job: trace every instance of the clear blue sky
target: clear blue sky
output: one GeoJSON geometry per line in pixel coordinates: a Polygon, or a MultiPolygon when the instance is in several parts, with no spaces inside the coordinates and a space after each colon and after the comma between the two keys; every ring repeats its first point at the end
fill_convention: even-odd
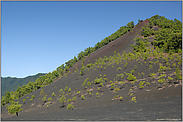
{"type": "Polygon", "coordinates": [[[34,75],[38,73],[46,73],[51,72],[59,66],[72,58],[82,51],[90,46],[94,46],[95,44],[113,33],[121,27],[132,21],[137,25],[138,19],[144,20],[158,14],[158,15],[163,16],[169,19],[173,19],[175,18],[182,21],[182,1],[176,2],[131,2],[93,2],[50,2],[2,2],[1,0],[1,76],[5,77],[9,76],[14,77],[25,77],[30,75],[34,75]]]}

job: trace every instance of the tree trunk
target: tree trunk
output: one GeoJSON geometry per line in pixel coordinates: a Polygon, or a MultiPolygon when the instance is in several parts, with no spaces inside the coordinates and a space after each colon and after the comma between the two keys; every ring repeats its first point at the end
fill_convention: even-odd
{"type": "Polygon", "coordinates": [[[18,116],[18,112],[16,112],[17,117],[18,116]]]}

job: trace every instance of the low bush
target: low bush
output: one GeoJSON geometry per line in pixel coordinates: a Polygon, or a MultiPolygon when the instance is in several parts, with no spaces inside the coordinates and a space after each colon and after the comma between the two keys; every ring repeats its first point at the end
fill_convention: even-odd
{"type": "Polygon", "coordinates": [[[131,74],[129,74],[127,79],[130,81],[136,81],[137,80],[135,76],[131,74]]]}
{"type": "Polygon", "coordinates": [[[30,96],[34,99],[34,95],[30,96]]]}
{"type": "Polygon", "coordinates": [[[68,91],[68,87],[67,85],[64,89],[65,93],[66,92],[68,91]]]}
{"type": "Polygon", "coordinates": [[[27,99],[23,99],[24,105],[26,100],[27,99]]]}
{"type": "Polygon", "coordinates": [[[180,72],[179,68],[176,68],[176,73],[175,71],[176,77],[176,79],[181,80],[182,78],[182,76],[180,72]]]}
{"type": "Polygon", "coordinates": [[[68,90],[69,94],[70,93],[72,89],[70,87],[68,90]]]}
{"type": "Polygon", "coordinates": [[[32,97],[30,100],[30,103],[33,99],[32,97]]]}
{"type": "Polygon", "coordinates": [[[72,99],[75,103],[76,98],[77,97],[73,97],[72,99]]]}
{"type": "Polygon", "coordinates": [[[86,100],[85,99],[84,95],[81,96],[82,100],[86,100]]]}
{"type": "Polygon", "coordinates": [[[136,102],[137,102],[136,99],[136,97],[132,97],[131,101],[136,102]]]}
{"type": "Polygon", "coordinates": [[[73,110],[74,106],[73,104],[68,104],[67,107],[68,110],[73,110]]]}
{"type": "Polygon", "coordinates": [[[119,89],[120,90],[117,86],[114,90],[115,93],[118,93],[119,89]]]}
{"type": "Polygon", "coordinates": [[[123,97],[120,97],[120,101],[122,101],[123,97]]]}
{"type": "Polygon", "coordinates": [[[120,95],[116,95],[115,97],[114,95],[114,98],[118,98],[119,96],[120,95]]]}
{"type": "Polygon", "coordinates": [[[70,99],[69,98],[67,102],[69,103],[73,100],[70,99]]]}
{"type": "Polygon", "coordinates": [[[65,95],[61,95],[63,96],[59,99],[59,103],[60,101],[63,105],[61,106],[64,106],[65,101],[66,103],[66,99],[65,95]]]}
{"type": "Polygon", "coordinates": [[[55,97],[56,96],[54,92],[52,93],[52,97],[55,97]]]}
{"type": "Polygon", "coordinates": [[[46,103],[46,97],[47,99],[46,94],[42,99],[43,102],[46,103]]]}
{"type": "Polygon", "coordinates": [[[49,99],[48,97],[48,101],[52,101],[52,100],[51,96],[49,99]]]}

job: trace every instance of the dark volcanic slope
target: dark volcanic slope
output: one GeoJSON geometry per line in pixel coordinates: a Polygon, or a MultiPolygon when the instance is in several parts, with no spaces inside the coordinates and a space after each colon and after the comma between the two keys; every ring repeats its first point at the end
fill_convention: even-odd
{"type": "MultiPolygon", "coordinates": [[[[146,64],[143,60],[135,61],[128,61],[128,66],[125,68],[124,64],[122,63],[110,65],[111,66],[106,65],[106,69],[94,67],[90,69],[85,69],[85,73],[81,78],[78,70],[76,73],[69,73],[67,77],[63,77],[55,82],[44,87],[43,88],[48,99],[50,97],[53,91],[56,95],[53,99],[52,105],[50,103],[48,110],[41,100],[40,89],[29,94],[19,99],[20,103],[22,104],[23,111],[21,111],[18,117],[8,114],[6,107],[2,107],[2,120],[157,120],[162,119],[173,120],[182,120],[182,81],[176,82],[171,82],[164,86],[159,87],[157,80],[151,81],[148,77],[150,72],[158,72],[159,65],[154,63],[153,68],[149,70],[149,60],[154,62],[158,59],[147,59],[146,64]],[[134,74],[136,76],[138,81],[132,86],[131,82],[128,82],[126,75],[123,79],[126,83],[121,86],[118,94],[123,97],[122,101],[115,99],[113,99],[116,94],[109,87],[109,81],[115,79],[118,74],[126,72],[129,73],[133,69],[136,64],[137,68],[134,74]],[[62,103],[59,103],[59,94],[60,96],[59,90],[65,88],[65,86],[72,87],[71,96],[66,95],[67,100],[71,97],[76,96],[76,102],[74,102],[74,110],[67,110],[67,107],[61,107],[62,103]],[[88,82],[89,81],[94,81],[96,77],[100,78],[100,74],[101,76],[105,75],[108,79],[104,87],[103,86],[99,92],[98,90],[99,84],[92,83],[88,88],[92,91],[91,98],[82,85],[85,79],[89,78],[88,82]],[[141,91],[138,85],[140,80],[151,82],[151,86],[145,86],[141,91]],[[137,102],[135,103],[131,101],[132,97],[128,95],[130,87],[132,89],[132,93],[136,96],[137,102]],[[80,96],[76,95],[76,93],[79,90],[83,96],[84,95],[86,99],[82,100],[80,96]],[[31,94],[35,96],[35,99],[31,102],[28,100],[31,98],[31,94]],[[138,73],[142,73],[140,72],[144,72],[144,76],[139,76],[138,73]],[[24,104],[22,100],[28,97],[28,98],[24,104]],[[120,70],[116,70],[119,66],[123,69],[120,70]],[[97,91],[99,94],[99,98],[96,98],[97,91]]],[[[97,52],[95,52],[89,57],[85,61],[89,60],[93,62],[99,57],[113,55],[115,51],[121,53],[125,50],[127,53],[133,49],[129,46],[134,43],[133,39],[139,35],[141,27],[147,22],[143,22],[139,24],[139,26],[134,28],[134,31],[126,34],[115,41],[104,47],[97,52]],[[138,35],[135,35],[135,29],[138,28],[137,30],[138,35]]],[[[170,74],[174,72],[175,68],[171,66],[172,70],[170,71],[166,71],[166,73],[170,74]]],[[[161,60],[159,62],[165,65],[165,61],[161,60]]],[[[79,68],[80,61],[76,64],[79,68]]],[[[182,65],[178,67],[182,70],[182,65]]],[[[175,78],[175,74],[171,77],[175,78]]],[[[64,104],[67,105],[68,103],[64,104]]]]}
{"type": "MultiPolygon", "coordinates": [[[[127,53],[132,51],[133,48],[130,46],[135,44],[135,43],[134,39],[140,36],[141,34],[140,29],[141,31],[141,29],[146,23],[146,26],[149,22],[145,20],[145,21],[142,22],[138,24],[138,28],[137,25],[133,28],[133,33],[132,30],[129,34],[129,32],[120,37],[106,45],[94,52],[89,56],[91,57],[86,57],[85,60],[84,65],[89,64],[87,63],[94,63],[96,59],[100,58],[99,57],[110,56],[114,54],[114,50],[115,51],[118,53],[122,54],[124,50],[127,53]],[[136,34],[137,32],[137,36],[136,34]],[[89,59],[89,62],[88,61],[89,59]]],[[[78,62],[76,62],[74,66],[70,68],[71,73],[72,72],[76,70],[75,69],[76,65],[79,70],[81,67],[81,61],[78,62]]]]}

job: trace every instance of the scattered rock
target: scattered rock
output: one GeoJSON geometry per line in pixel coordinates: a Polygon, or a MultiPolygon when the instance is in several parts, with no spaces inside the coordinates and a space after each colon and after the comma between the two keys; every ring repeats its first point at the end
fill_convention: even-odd
{"type": "Polygon", "coordinates": [[[174,87],[176,87],[180,84],[175,84],[174,87]]]}
{"type": "Polygon", "coordinates": [[[158,86],[157,89],[159,90],[163,89],[162,86],[158,86]]]}
{"type": "Polygon", "coordinates": [[[180,82],[178,81],[173,81],[174,84],[178,84],[180,82]]]}
{"type": "Polygon", "coordinates": [[[152,90],[148,89],[145,91],[148,92],[152,90]]]}

